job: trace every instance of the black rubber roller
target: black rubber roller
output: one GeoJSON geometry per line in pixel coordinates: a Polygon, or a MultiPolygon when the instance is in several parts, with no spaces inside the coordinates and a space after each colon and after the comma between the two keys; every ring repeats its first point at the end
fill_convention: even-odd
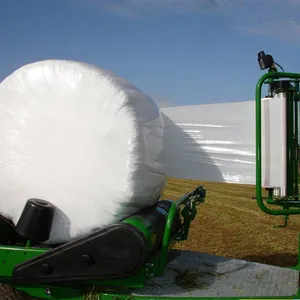
{"type": "Polygon", "coordinates": [[[29,199],[26,204],[16,227],[16,231],[18,235],[27,240],[37,243],[45,242],[49,239],[52,226],[53,219],[55,208],[52,204],[46,201],[39,199],[29,199]]]}

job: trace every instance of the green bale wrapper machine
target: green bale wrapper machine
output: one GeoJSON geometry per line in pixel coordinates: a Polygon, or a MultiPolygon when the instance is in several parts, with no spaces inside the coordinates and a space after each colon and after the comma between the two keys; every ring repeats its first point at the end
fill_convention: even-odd
{"type": "MultiPolygon", "coordinates": [[[[200,186],[177,200],[161,200],[155,206],[139,212],[117,223],[65,244],[47,246],[43,244],[49,237],[53,215],[55,209],[49,202],[38,199],[28,200],[18,223],[15,224],[0,216],[0,299],[18,300],[35,298],[64,300],[97,299],[101,300],[168,299],[176,298],[207,299],[300,299],[299,265],[293,268],[283,268],[189,251],[170,250],[173,242],[187,239],[191,223],[196,217],[198,205],[205,201],[206,191],[200,186]]],[[[279,72],[271,55],[260,52],[258,58],[261,69],[269,69],[267,73],[260,78],[256,87],[256,200],[261,210],[267,214],[284,216],[285,223],[281,227],[287,226],[289,215],[300,214],[300,204],[298,186],[298,111],[300,74],[279,72]],[[280,124],[278,132],[270,134],[273,120],[280,124]],[[269,88],[268,96],[262,100],[262,88],[265,83],[269,88]],[[268,124],[263,116],[268,115],[268,124]],[[267,196],[263,196],[264,188],[267,192],[267,196]]]]}

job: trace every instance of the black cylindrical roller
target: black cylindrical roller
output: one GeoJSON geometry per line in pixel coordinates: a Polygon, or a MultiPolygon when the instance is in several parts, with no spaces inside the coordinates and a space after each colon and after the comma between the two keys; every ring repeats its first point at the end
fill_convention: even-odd
{"type": "Polygon", "coordinates": [[[52,204],[46,201],[39,199],[29,199],[26,204],[16,227],[16,232],[22,237],[26,239],[31,241],[40,243],[48,240],[50,235],[55,208],[52,204]]]}
{"type": "MultiPolygon", "coordinates": [[[[153,236],[151,252],[154,252],[161,244],[163,240],[164,233],[166,222],[168,217],[169,211],[172,205],[173,201],[161,200],[154,206],[143,210],[137,213],[132,217],[137,216],[141,217],[147,221],[148,223],[147,229],[150,236],[153,236]]],[[[180,217],[178,209],[172,224],[172,231],[174,232],[179,229],[180,225],[180,217]]]]}

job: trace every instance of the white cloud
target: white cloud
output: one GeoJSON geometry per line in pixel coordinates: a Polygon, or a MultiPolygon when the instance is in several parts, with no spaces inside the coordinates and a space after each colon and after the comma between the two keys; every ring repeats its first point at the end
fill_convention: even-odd
{"type": "Polygon", "coordinates": [[[186,14],[206,12],[212,11],[216,12],[225,7],[233,0],[68,0],[74,2],[78,1],[83,3],[86,5],[91,5],[96,6],[101,9],[106,9],[112,13],[120,15],[126,17],[151,17],[156,16],[167,13],[178,14],[186,14]]]}
{"type": "Polygon", "coordinates": [[[292,20],[282,20],[274,21],[273,23],[265,22],[258,25],[247,25],[239,29],[246,33],[254,35],[273,36],[271,37],[279,38],[286,41],[291,41],[295,43],[300,44],[300,38],[299,40],[300,32],[300,22],[296,20],[290,19],[292,20]]]}
{"type": "Polygon", "coordinates": [[[252,0],[248,2],[244,0],[238,2],[233,0],[232,3],[236,4],[234,11],[231,13],[232,23],[238,31],[246,34],[267,36],[287,41],[292,41],[295,43],[299,43],[300,27],[300,20],[299,16],[300,8],[300,0],[252,0]]]}
{"type": "Polygon", "coordinates": [[[81,3],[82,5],[89,6],[124,17],[131,18],[141,18],[152,19],[167,14],[196,14],[207,13],[219,15],[231,25],[232,29],[246,34],[270,36],[288,41],[298,42],[300,33],[300,19],[299,15],[300,9],[300,0],[68,0],[68,1],[81,3]]]}

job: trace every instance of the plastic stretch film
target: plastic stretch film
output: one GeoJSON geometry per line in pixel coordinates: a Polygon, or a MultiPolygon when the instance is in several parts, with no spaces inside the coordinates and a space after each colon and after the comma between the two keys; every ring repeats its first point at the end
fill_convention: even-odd
{"type": "MultiPolygon", "coordinates": [[[[246,184],[255,184],[256,178],[255,133],[255,102],[251,101],[189,106],[167,107],[161,109],[165,122],[165,139],[168,152],[165,163],[168,175],[174,177],[219,182],[246,184]]],[[[284,144],[276,138],[277,133],[281,131],[282,122],[271,121],[280,118],[282,101],[275,101],[271,98],[264,98],[262,107],[268,107],[269,109],[263,109],[262,120],[263,125],[262,138],[263,144],[271,152],[264,154],[268,157],[262,157],[262,170],[281,170],[281,172],[264,172],[264,182],[280,183],[283,170],[280,164],[284,144]],[[274,139],[270,140],[270,134],[274,139]],[[272,160],[267,158],[271,155],[272,160]],[[269,114],[273,114],[271,119],[269,114]]]]}
{"type": "Polygon", "coordinates": [[[26,65],[7,77],[0,85],[0,191],[1,195],[0,213],[17,222],[28,198],[39,198],[49,201],[57,207],[49,243],[65,242],[117,221],[135,212],[156,202],[163,189],[166,178],[162,163],[164,122],[160,112],[154,101],[126,81],[112,73],[87,64],[70,61],[50,60],[26,65]]]}

